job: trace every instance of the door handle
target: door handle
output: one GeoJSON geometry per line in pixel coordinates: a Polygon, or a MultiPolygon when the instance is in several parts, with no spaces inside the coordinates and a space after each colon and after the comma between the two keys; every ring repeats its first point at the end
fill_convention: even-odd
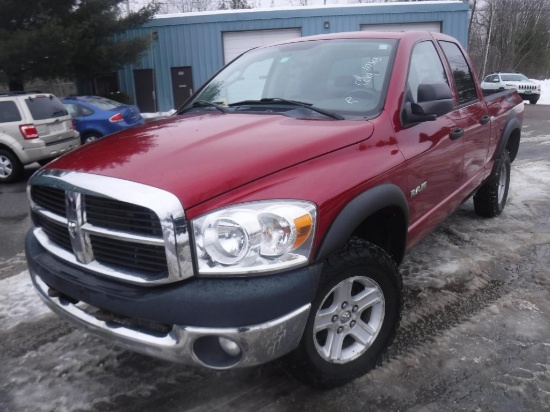
{"type": "Polygon", "coordinates": [[[457,139],[463,136],[464,134],[464,129],[460,128],[457,128],[450,132],[450,139],[453,140],[457,139]]]}
{"type": "Polygon", "coordinates": [[[479,121],[480,124],[483,125],[487,124],[490,120],[490,117],[488,115],[484,115],[479,121]]]}

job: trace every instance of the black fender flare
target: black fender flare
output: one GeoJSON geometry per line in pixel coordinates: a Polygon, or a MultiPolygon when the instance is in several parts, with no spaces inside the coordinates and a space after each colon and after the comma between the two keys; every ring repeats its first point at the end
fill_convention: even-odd
{"type": "MultiPolygon", "coordinates": [[[[509,139],[513,132],[513,131],[517,129],[521,131],[521,125],[517,117],[514,117],[509,120],[504,128],[499,144],[495,153],[494,158],[496,161],[491,174],[492,176],[496,172],[498,165],[498,160],[501,156],[508,144],[509,139]]],[[[515,153],[511,159],[512,162],[515,158],[515,153]]],[[[517,149],[516,152],[517,155],[517,149]]]]}
{"type": "Polygon", "coordinates": [[[396,256],[397,264],[401,261],[405,252],[406,236],[409,218],[409,209],[406,197],[402,190],[397,185],[387,183],[372,188],[358,195],[345,205],[334,220],[324,236],[316,255],[315,261],[319,262],[336,252],[344,248],[354,232],[368,217],[381,210],[388,207],[396,207],[402,211],[405,219],[405,224],[401,256],[396,256]]]}

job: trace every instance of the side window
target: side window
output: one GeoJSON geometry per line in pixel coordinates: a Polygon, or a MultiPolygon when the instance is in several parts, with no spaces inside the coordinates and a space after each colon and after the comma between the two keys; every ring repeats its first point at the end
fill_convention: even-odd
{"type": "Polygon", "coordinates": [[[22,120],[18,109],[16,105],[13,101],[4,101],[0,103],[0,123],[4,123],[20,121],[22,120]]]}
{"type": "Polygon", "coordinates": [[[448,82],[443,65],[434,45],[431,41],[425,41],[415,45],[411,55],[411,59],[407,83],[407,92],[406,100],[417,103],[418,85],[422,83],[448,82]]]}
{"type": "Polygon", "coordinates": [[[474,79],[467,62],[459,47],[454,43],[443,41],[439,41],[440,44],[452,70],[453,76],[457,89],[459,100],[459,104],[464,104],[478,99],[474,79]]]}
{"type": "Polygon", "coordinates": [[[484,82],[489,83],[495,83],[499,81],[497,75],[488,75],[484,80],[484,82]]]}
{"type": "Polygon", "coordinates": [[[77,110],[79,116],[89,116],[93,114],[94,112],[90,109],[86,107],[81,105],[77,105],[78,109],[77,110]]]}
{"type": "Polygon", "coordinates": [[[71,116],[73,118],[78,116],[77,111],[77,109],[75,104],[68,103],[64,103],[64,105],[66,109],[71,116]]]}
{"type": "Polygon", "coordinates": [[[94,112],[86,107],[79,104],[69,103],[64,103],[64,105],[68,112],[73,118],[76,117],[88,116],[94,113],[94,112]]]}

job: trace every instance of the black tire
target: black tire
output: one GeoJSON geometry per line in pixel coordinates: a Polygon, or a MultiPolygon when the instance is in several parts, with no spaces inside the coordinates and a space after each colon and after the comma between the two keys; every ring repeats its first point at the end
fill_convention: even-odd
{"type": "Polygon", "coordinates": [[[9,183],[14,182],[18,180],[22,177],[24,168],[19,160],[11,151],[0,149],[0,183],[9,183]]]}
{"type": "Polygon", "coordinates": [[[323,280],[318,289],[301,342],[298,348],[284,359],[285,368],[296,378],[307,385],[320,389],[326,389],[338,386],[350,381],[364,374],[378,364],[382,355],[394,339],[401,316],[402,304],[402,279],[393,260],[381,248],[360,240],[353,240],[347,248],[328,259],[322,273],[323,280]],[[359,340],[362,335],[365,341],[359,340]]]}
{"type": "Polygon", "coordinates": [[[90,133],[83,134],[81,137],[81,141],[82,145],[89,143],[93,141],[97,140],[103,136],[98,133],[92,132],[88,132],[90,133]]]}
{"type": "Polygon", "coordinates": [[[496,173],[486,182],[480,187],[474,196],[474,210],[477,215],[484,217],[494,217],[500,215],[504,209],[508,194],[510,183],[510,178],[511,164],[509,152],[505,149],[499,160],[496,173]]]}
{"type": "Polygon", "coordinates": [[[534,105],[537,104],[537,103],[539,99],[538,97],[530,97],[529,100],[530,104],[534,105]]]}

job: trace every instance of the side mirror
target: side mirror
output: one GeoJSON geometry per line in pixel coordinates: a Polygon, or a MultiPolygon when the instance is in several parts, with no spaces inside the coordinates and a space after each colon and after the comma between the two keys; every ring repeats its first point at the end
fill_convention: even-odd
{"type": "Polygon", "coordinates": [[[406,103],[405,108],[407,121],[411,123],[429,121],[433,121],[438,117],[448,113],[454,109],[454,102],[451,90],[447,83],[441,82],[436,83],[422,83],[418,86],[417,99],[418,103],[406,103]]]}

